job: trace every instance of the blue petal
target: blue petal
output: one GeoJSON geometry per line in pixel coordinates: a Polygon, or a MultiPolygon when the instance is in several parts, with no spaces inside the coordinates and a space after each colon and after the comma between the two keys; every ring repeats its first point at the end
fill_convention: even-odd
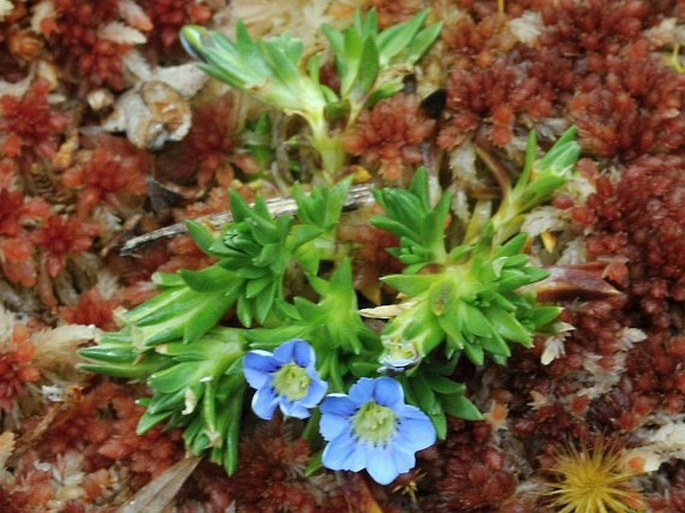
{"type": "Polygon", "coordinates": [[[404,403],[404,393],[401,384],[394,379],[387,377],[380,377],[375,380],[374,399],[379,405],[388,407],[394,410],[399,409],[404,403]]]}
{"type": "Polygon", "coordinates": [[[321,435],[325,440],[330,441],[334,440],[344,432],[350,429],[351,425],[349,420],[350,419],[333,414],[328,414],[324,413],[321,417],[319,425],[319,430],[321,435]]]}
{"type": "Polygon", "coordinates": [[[307,408],[296,401],[296,402],[289,401],[282,399],[279,406],[284,415],[301,419],[307,418],[311,416],[310,412],[307,408]]]}
{"type": "Polygon", "coordinates": [[[406,450],[398,444],[392,446],[391,454],[396,468],[399,474],[405,473],[412,469],[416,464],[416,459],[413,451],[408,451],[406,450]]]}
{"type": "Polygon", "coordinates": [[[292,339],[279,346],[274,352],[274,356],[279,362],[284,363],[295,362],[299,366],[304,368],[314,362],[315,358],[315,354],[312,347],[306,341],[299,339],[292,339]]]}
{"type": "Polygon", "coordinates": [[[375,380],[370,378],[360,378],[350,389],[349,394],[349,398],[355,403],[360,406],[368,402],[372,397],[375,386],[375,380]]]}
{"type": "Polygon", "coordinates": [[[332,470],[347,470],[349,465],[349,461],[356,447],[356,445],[352,437],[348,434],[344,434],[330,442],[325,448],[322,455],[322,465],[332,470]]]}
{"type": "Polygon", "coordinates": [[[314,350],[308,342],[298,339],[293,340],[295,343],[293,353],[293,359],[298,366],[305,368],[314,365],[316,357],[314,350]]]}
{"type": "Polygon", "coordinates": [[[426,420],[422,420],[406,418],[401,420],[398,426],[398,432],[393,441],[394,444],[400,446],[403,450],[414,452],[427,448],[434,444],[436,440],[436,433],[435,428],[430,420],[426,416],[426,420]]]}
{"type": "Polygon", "coordinates": [[[396,467],[390,452],[391,448],[389,446],[381,448],[375,448],[368,457],[367,471],[372,478],[378,483],[382,485],[390,484],[400,473],[396,467]]]}
{"type": "Polygon", "coordinates": [[[349,457],[347,463],[347,469],[354,472],[358,472],[364,469],[367,465],[369,452],[368,447],[365,443],[364,445],[356,445],[353,451],[349,457]]]}
{"type": "Polygon", "coordinates": [[[328,384],[317,377],[313,377],[311,381],[306,395],[297,402],[308,408],[312,408],[320,403],[326,393],[328,386],[328,384]]]}
{"type": "Polygon", "coordinates": [[[265,385],[270,379],[269,373],[276,371],[281,365],[273,358],[272,354],[265,351],[256,350],[246,353],[243,359],[243,370],[246,379],[252,388],[258,389],[265,385]]]}
{"type": "Polygon", "coordinates": [[[273,356],[276,360],[282,364],[288,363],[293,361],[293,353],[295,345],[300,339],[293,339],[282,344],[274,350],[273,356]]]}
{"type": "Polygon", "coordinates": [[[334,393],[327,396],[321,404],[320,407],[321,412],[325,414],[328,413],[342,417],[348,417],[357,412],[358,405],[350,399],[350,397],[344,394],[334,393]]]}
{"type": "Polygon", "coordinates": [[[259,417],[265,420],[270,420],[279,401],[279,398],[271,386],[267,385],[258,389],[254,395],[251,404],[253,412],[259,417]]]}

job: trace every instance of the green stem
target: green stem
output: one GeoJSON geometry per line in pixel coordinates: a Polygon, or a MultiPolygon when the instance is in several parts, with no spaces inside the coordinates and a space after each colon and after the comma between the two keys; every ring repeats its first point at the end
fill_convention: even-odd
{"type": "Polygon", "coordinates": [[[340,134],[330,135],[328,127],[322,115],[314,117],[306,117],[312,130],[312,143],[314,147],[320,155],[323,174],[322,178],[324,182],[328,183],[332,182],[333,177],[341,170],[345,163],[346,158],[346,154],[343,148],[340,134]]]}

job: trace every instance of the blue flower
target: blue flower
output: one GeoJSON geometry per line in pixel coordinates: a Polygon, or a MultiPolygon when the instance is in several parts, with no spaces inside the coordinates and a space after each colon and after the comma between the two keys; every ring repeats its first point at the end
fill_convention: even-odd
{"type": "Polygon", "coordinates": [[[327,383],[320,379],[315,368],[315,352],[308,343],[299,339],[294,339],[282,344],[272,353],[260,350],[251,351],[245,354],[243,361],[244,374],[247,381],[256,391],[252,400],[252,408],[255,414],[265,420],[271,419],[277,405],[285,415],[302,419],[310,416],[309,409],[315,407],[323,398],[327,390],[327,383]]]}
{"type": "Polygon", "coordinates": [[[415,407],[404,403],[403,389],[397,381],[386,376],[374,379],[362,378],[350,389],[349,395],[339,394],[329,394],[320,406],[321,413],[320,433],[328,443],[323,452],[322,461],[324,466],[333,470],[346,470],[358,472],[365,468],[375,481],[384,485],[391,483],[397,476],[408,471],[415,466],[415,452],[431,446],[436,440],[435,428],[425,413],[415,407]]]}

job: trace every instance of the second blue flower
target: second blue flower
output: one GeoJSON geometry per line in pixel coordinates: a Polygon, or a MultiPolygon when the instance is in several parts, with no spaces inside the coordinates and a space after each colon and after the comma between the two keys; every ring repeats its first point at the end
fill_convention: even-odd
{"type": "Polygon", "coordinates": [[[293,339],[281,345],[272,353],[260,350],[251,351],[245,354],[243,361],[244,374],[247,381],[256,391],[252,401],[252,408],[255,414],[265,420],[271,419],[276,408],[280,408],[284,415],[303,419],[310,416],[310,409],[315,407],[323,398],[327,390],[327,383],[321,380],[315,368],[315,354],[313,349],[305,340],[293,339]]]}

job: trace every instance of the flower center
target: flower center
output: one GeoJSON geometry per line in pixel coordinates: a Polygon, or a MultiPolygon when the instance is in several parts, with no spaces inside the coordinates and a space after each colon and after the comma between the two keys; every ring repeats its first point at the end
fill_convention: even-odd
{"type": "Polygon", "coordinates": [[[371,400],[363,405],[354,416],[352,424],[355,435],[361,440],[375,445],[388,443],[392,438],[396,430],[396,425],[397,417],[393,410],[384,406],[378,405],[375,401],[371,400]]]}
{"type": "Polygon", "coordinates": [[[306,369],[299,366],[293,361],[284,365],[277,371],[273,373],[273,386],[278,395],[285,397],[287,400],[294,401],[301,399],[306,395],[312,379],[307,374],[306,369]]]}

